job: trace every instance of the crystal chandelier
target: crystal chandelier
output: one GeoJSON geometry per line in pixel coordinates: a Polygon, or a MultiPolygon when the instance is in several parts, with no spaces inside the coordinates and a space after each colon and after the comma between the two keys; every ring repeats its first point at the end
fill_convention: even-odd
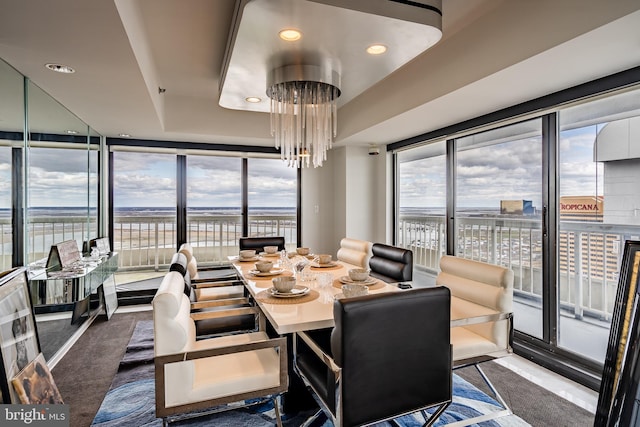
{"type": "Polygon", "coordinates": [[[269,75],[267,93],[270,98],[271,133],[275,138],[275,147],[280,149],[282,158],[291,167],[309,167],[311,163],[316,167],[321,166],[326,157],[326,151],[332,147],[333,138],[337,135],[337,99],[340,95],[339,82],[340,78],[337,72],[320,66],[304,65],[292,65],[278,68],[269,75]]]}

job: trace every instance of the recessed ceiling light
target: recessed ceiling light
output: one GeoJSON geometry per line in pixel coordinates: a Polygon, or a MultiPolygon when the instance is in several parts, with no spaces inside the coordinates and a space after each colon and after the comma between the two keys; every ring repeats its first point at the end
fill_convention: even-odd
{"type": "Polygon", "coordinates": [[[374,44],[367,47],[366,52],[372,55],[379,55],[384,53],[387,51],[387,47],[385,45],[379,44],[374,44]]]}
{"type": "Polygon", "coordinates": [[[257,97],[248,97],[244,100],[250,103],[257,103],[261,102],[261,98],[257,97]]]}
{"type": "Polygon", "coordinates": [[[279,32],[279,36],[282,40],[287,41],[295,41],[299,40],[302,36],[302,33],[298,30],[294,29],[284,29],[279,32]]]}
{"type": "Polygon", "coordinates": [[[75,73],[75,70],[71,67],[65,65],[52,63],[48,63],[44,66],[48,69],[56,72],[69,74],[74,73],[75,73]]]}
{"type": "Polygon", "coordinates": [[[125,138],[129,138],[132,136],[129,134],[125,133],[121,133],[120,132],[119,137],[125,138]]]}
{"type": "Polygon", "coordinates": [[[72,130],[65,130],[65,133],[72,135],[78,134],[78,131],[72,130]]]}

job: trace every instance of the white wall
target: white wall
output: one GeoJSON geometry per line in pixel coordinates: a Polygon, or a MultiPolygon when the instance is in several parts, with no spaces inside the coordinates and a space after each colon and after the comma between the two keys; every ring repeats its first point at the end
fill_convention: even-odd
{"type": "Polygon", "coordinates": [[[604,223],[611,224],[640,225],[640,193],[638,190],[638,184],[640,181],[640,159],[630,159],[604,163],[604,223]]]}
{"type": "Polygon", "coordinates": [[[387,183],[388,172],[385,151],[377,156],[369,156],[367,147],[335,147],[328,152],[327,161],[319,168],[311,168],[302,170],[302,244],[310,247],[313,252],[336,254],[340,241],[344,236],[375,242],[387,242],[387,201],[390,187],[387,183]]]}

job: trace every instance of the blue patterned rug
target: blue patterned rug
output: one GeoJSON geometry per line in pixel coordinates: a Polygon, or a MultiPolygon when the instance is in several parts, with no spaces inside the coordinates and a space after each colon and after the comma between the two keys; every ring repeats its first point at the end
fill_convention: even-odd
{"type": "MultiPolygon", "coordinates": [[[[129,426],[162,426],[162,420],[155,417],[154,383],[153,374],[153,321],[140,321],[136,326],[130,342],[110,389],[93,421],[92,426],[102,427],[129,426]]],[[[454,395],[453,402],[434,425],[442,426],[452,422],[471,418],[504,409],[495,400],[455,374],[453,375],[454,395]]],[[[272,404],[261,404],[252,407],[233,410],[213,415],[177,421],[171,425],[200,427],[216,425],[253,427],[274,425],[274,412],[272,404]]],[[[522,418],[512,415],[480,423],[481,427],[494,427],[529,426],[522,418]]],[[[291,415],[283,415],[283,424],[289,427],[300,426],[313,412],[291,415]]],[[[425,421],[417,414],[402,417],[395,420],[402,427],[420,427],[425,421]]],[[[331,423],[325,419],[317,422],[316,427],[331,427],[331,423]]],[[[390,423],[378,423],[379,427],[390,426],[390,423]]]]}

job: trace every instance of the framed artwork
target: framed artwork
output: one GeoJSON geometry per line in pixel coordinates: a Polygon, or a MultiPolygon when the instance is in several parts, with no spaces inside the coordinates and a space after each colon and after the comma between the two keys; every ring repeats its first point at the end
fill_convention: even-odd
{"type": "Polygon", "coordinates": [[[19,403],[19,400],[9,381],[14,377],[39,355],[40,349],[35,320],[30,298],[26,268],[17,268],[0,274],[0,403],[19,403]]]}
{"type": "Polygon", "coordinates": [[[64,404],[63,400],[51,374],[49,370],[45,359],[42,353],[39,353],[37,357],[32,361],[16,376],[12,380],[12,384],[21,404],[26,404],[42,405],[55,404],[64,404]]]}
{"type": "Polygon", "coordinates": [[[604,364],[595,417],[594,426],[624,426],[637,425],[638,407],[640,388],[640,306],[640,241],[626,241],[620,269],[619,281],[612,318],[610,332],[604,364]]]}

